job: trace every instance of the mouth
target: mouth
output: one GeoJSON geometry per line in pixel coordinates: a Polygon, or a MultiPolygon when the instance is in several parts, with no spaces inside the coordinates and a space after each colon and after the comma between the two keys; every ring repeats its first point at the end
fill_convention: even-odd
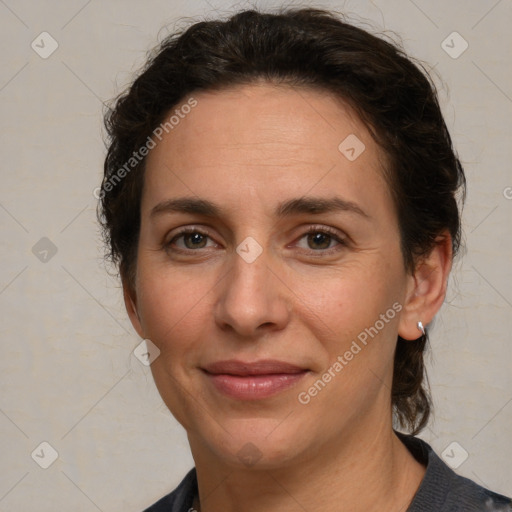
{"type": "Polygon", "coordinates": [[[310,371],[300,367],[286,362],[274,360],[263,360],[252,362],[245,362],[233,360],[215,362],[201,369],[215,389],[224,395],[241,400],[259,400],[273,396],[290,388],[295,385],[310,371]]]}

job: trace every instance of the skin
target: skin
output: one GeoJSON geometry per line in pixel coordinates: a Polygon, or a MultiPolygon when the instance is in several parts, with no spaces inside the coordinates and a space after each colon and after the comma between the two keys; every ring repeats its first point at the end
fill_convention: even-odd
{"type": "Polygon", "coordinates": [[[202,511],[288,511],[307,510],[340,511],[406,510],[426,470],[416,461],[392,431],[390,394],[394,351],[398,334],[412,343],[420,334],[415,323],[428,324],[443,303],[451,260],[449,235],[441,236],[434,250],[410,273],[404,268],[396,213],[382,169],[386,159],[356,115],[343,102],[324,92],[260,83],[193,95],[199,104],[150,152],[146,164],[135,285],[124,282],[125,302],[132,322],[140,337],[151,339],[162,351],[151,367],[158,390],[171,412],[186,429],[197,470],[202,511]],[[229,359],[249,361],[275,358],[310,370],[297,385],[269,398],[249,402],[226,397],[213,387],[201,368],[211,362],[229,359]],[[308,390],[364,330],[371,326],[397,302],[402,308],[306,406],[298,402],[298,393],[308,390]],[[352,211],[300,212],[284,216],[276,215],[277,206],[288,200],[307,197],[330,199],[335,196],[356,205],[365,215],[352,211]],[[150,215],[156,204],[182,197],[212,201],[222,210],[216,215],[170,211],[150,215]],[[337,147],[351,133],[365,143],[365,149],[355,161],[349,161],[337,147]],[[255,239],[263,251],[253,263],[246,262],[235,250],[247,236],[255,239]],[[257,462],[249,466],[238,454],[245,446],[257,453],[257,462]],[[206,237],[178,236],[185,226],[203,233],[206,237]],[[336,235],[307,237],[310,226],[316,233],[330,227],[336,235]]]}

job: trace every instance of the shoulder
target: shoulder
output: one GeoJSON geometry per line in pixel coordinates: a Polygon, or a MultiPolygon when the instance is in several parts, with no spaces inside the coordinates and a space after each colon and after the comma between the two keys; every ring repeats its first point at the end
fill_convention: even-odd
{"type": "Polygon", "coordinates": [[[426,474],[407,512],[424,512],[428,511],[445,512],[512,512],[512,500],[504,496],[491,491],[481,486],[469,479],[458,475],[440,459],[430,446],[424,441],[418,438],[397,433],[399,437],[416,459],[427,466],[426,474]]]}
{"type": "Polygon", "coordinates": [[[197,493],[197,478],[195,468],[192,468],[187,474],[178,486],[170,493],[162,498],[151,506],[144,510],[144,512],[192,512],[192,503],[194,498],[197,493]]]}

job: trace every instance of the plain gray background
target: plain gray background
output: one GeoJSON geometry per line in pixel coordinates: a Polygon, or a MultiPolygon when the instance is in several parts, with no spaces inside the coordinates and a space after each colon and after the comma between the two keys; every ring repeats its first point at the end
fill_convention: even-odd
{"type": "MultiPolygon", "coordinates": [[[[66,1],[0,0],[0,39],[3,50],[0,71],[1,188],[0,207],[2,262],[0,269],[1,350],[0,443],[0,511],[139,511],[175,486],[193,464],[184,432],[168,412],[154,387],[150,371],[131,354],[140,341],[128,322],[117,280],[108,276],[102,263],[102,248],[95,218],[96,200],[92,192],[100,184],[104,154],[102,138],[102,103],[119,93],[144,61],[146,52],[170,31],[187,23],[183,18],[216,17],[252,5],[267,9],[282,2],[232,2],[228,0],[66,1]],[[46,470],[39,466],[52,460],[52,449],[39,443],[47,442],[59,455],[46,470]],[[59,47],[46,57],[54,42],[41,32],[48,32],[59,47]]],[[[425,61],[437,76],[443,111],[467,173],[469,193],[464,215],[467,255],[455,266],[446,303],[435,321],[428,364],[436,415],[422,435],[449,462],[461,463],[456,471],[498,492],[512,495],[512,385],[510,333],[512,329],[512,189],[510,123],[512,112],[512,4],[511,0],[375,1],[290,2],[286,5],[330,7],[350,15],[356,24],[368,22],[377,30],[392,30],[400,34],[408,52],[425,61]]]]}

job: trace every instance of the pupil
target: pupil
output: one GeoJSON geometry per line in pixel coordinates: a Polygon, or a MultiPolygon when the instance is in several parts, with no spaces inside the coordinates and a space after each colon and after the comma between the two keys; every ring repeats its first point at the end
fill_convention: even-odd
{"type": "Polygon", "coordinates": [[[322,233],[316,233],[308,236],[308,243],[309,241],[311,246],[312,244],[314,249],[324,249],[329,247],[330,241],[330,236],[322,233]]]}
{"type": "Polygon", "coordinates": [[[202,234],[198,233],[191,233],[193,234],[188,234],[185,238],[185,243],[187,247],[188,248],[192,248],[203,247],[204,245],[205,240],[202,234]]]}

